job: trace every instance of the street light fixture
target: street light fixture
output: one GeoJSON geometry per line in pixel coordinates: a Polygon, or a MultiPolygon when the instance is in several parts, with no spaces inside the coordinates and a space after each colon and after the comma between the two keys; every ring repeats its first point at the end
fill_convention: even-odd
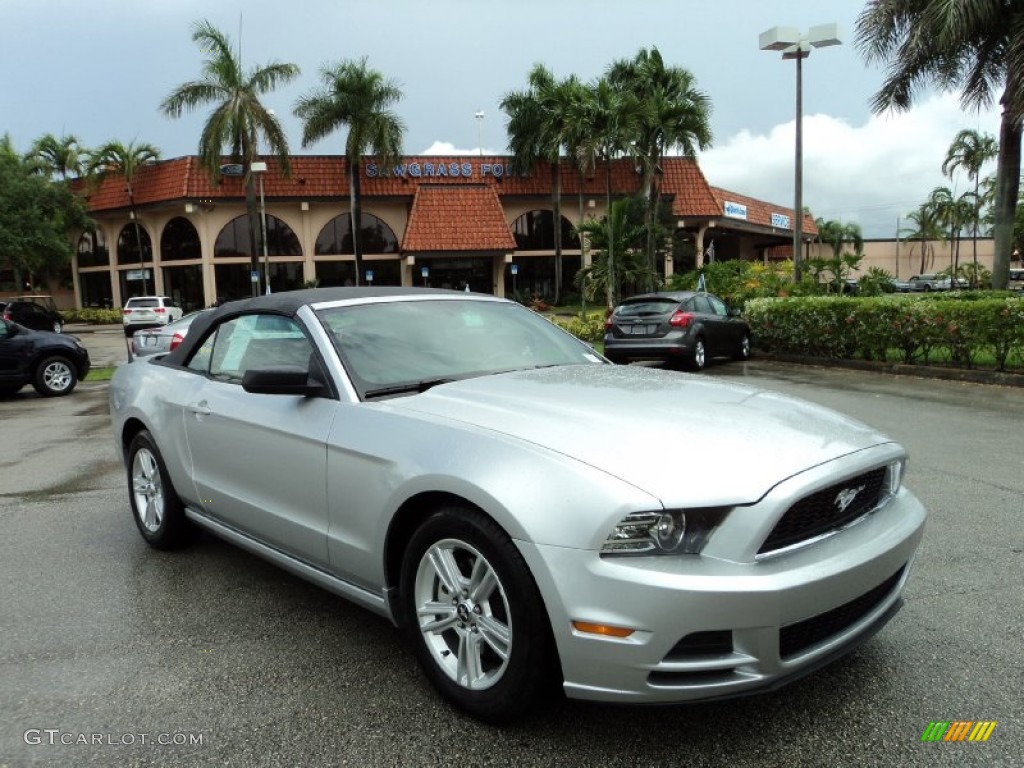
{"type": "Polygon", "coordinates": [[[485,116],[485,111],[481,110],[475,113],[475,117],[477,121],[478,129],[478,148],[480,156],[483,156],[482,145],[482,123],[485,116]]]}
{"type": "Polygon", "coordinates": [[[802,197],[803,154],[802,139],[802,60],[810,55],[812,45],[816,48],[842,44],[837,23],[830,23],[811,27],[807,35],[803,35],[796,27],[774,27],[760,34],[759,39],[760,50],[782,51],[784,59],[796,59],[796,109],[795,132],[795,192],[793,242],[794,281],[799,282],[801,278],[801,263],[803,212],[802,197]]]}
{"type": "Polygon", "coordinates": [[[255,161],[250,164],[250,171],[259,175],[260,208],[261,222],[261,239],[263,255],[263,270],[265,291],[266,295],[271,293],[269,273],[269,266],[266,217],[263,177],[267,170],[267,163],[263,161],[255,161]]]}

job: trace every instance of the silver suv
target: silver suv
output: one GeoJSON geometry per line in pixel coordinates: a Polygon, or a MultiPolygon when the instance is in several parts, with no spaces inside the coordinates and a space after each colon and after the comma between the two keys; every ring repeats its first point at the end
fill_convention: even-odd
{"type": "Polygon", "coordinates": [[[129,298],[122,311],[122,319],[125,336],[132,336],[136,330],[163,326],[181,318],[183,313],[182,308],[177,306],[169,296],[142,296],[129,298]]]}
{"type": "Polygon", "coordinates": [[[969,288],[969,282],[962,278],[955,278],[955,286],[949,275],[925,274],[912,276],[908,281],[909,291],[914,292],[947,291],[954,287],[958,290],[969,288]]]}

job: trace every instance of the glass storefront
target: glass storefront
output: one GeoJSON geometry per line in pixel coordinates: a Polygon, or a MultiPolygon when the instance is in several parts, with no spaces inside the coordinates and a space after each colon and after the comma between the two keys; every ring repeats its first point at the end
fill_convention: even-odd
{"type": "Polygon", "coordinates": [[[471,291],[485,293],[493,293],[492,276],[492,261],[491,257],[463,258],[425,258],[418,258],[414,270],[414,278],[416,286],[423,286],[422,268],[427,267],[426,287],[460,290],[464,290],[468,284],[471,291]]]}
{"type": "Polygon", "coordinates": [[[189,265],[185,266],[163,267],[163,277],[164,293],[168,296],[187,313],[205,307],[202,269],[202,265],[189,265]]]}
{"type": "Polygon", "coordinates": [[[81,294],[81,305],[85,308],[113,308],[113,295],[109,272],[79,272],[79,282],[81,294]]]}
{"type": "Polygon", "coordinates": [[[215,264],[216,303],[221,304],[229,301],[252,297],[253,293],[253,283],[250,278],[250,263],[242,264],[215,264]]]}

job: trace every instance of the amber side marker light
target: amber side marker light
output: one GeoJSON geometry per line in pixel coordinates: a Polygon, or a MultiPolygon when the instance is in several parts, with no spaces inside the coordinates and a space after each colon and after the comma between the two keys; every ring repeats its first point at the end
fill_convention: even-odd
{"type": "Polygon", "coordinates": [[[633,634],[636,630],[629,628],[612,626],[580,621],[572,621],[573,628],[582,633],[594,634],[612,637],[624,638],[633,634]]]}

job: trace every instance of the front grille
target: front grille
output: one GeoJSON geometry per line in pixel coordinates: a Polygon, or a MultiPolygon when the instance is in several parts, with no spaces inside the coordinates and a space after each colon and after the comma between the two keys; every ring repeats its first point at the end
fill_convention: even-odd
{"type": "Polygon", "coordinates": [[[889,595],[898,583],[904,571],[905,565],[881,584],[857,598],[825,613],[782,628],[779,637],[781,659],[786,660],[823,641],[840,633],[872,611],[879,603],[889,595]]]}
{"type": "Polygon", "coordinates": [[[798,501],[786,511],[759,549],[758,555],[776,551],[838,529],[864,515],[878,504],[883,494],[887,467],[881,467],[814,493],[798,501]],[[845,509],[840,509],[842,494],[858,491],[845,509]]]}

